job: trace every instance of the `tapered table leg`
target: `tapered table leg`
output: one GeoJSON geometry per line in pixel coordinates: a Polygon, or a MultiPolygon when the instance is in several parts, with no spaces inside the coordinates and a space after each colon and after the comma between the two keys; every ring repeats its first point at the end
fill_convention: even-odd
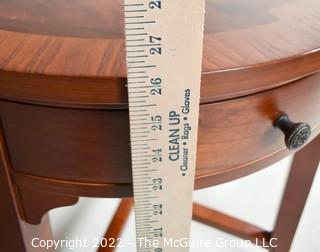
{"type": "Polygon", "coordinates": [[[278,239],[276,240],[277,247],[270,250],[274,252],[286,252],[290,251],[290,247],[306,202],[320,159],[320,136],[319,136],[311,142],[305,147],[296,153],[293,161],[286,188],[283,197],[276,223],[274,230],[272,234],[272,238],[278,239]]]}
{"type": "Polygon", "coordinates": [[[8,156],[6,151],[4,138],[0,126],[0,202],[0,241],[1,251],[7,251],[22,252],[26,251],[20,225],[20,220],[18,206],[16,199],[15,189],[14,188],[11,177],[10,170],[11,169],[8,156]]]}
{"type": "Polygon", "coordinates": [[[52,235],[51,231],[50,222],[47,214],[44,216],[40,225],[32,225],[28,224],[23,221],[21,208],[22,208],[11,174],[12,169],[6,147],[3,133],[0,126],[0,251],[21,252],[31,252],[35,251],[40,252],[49,252],[54,251],[51,249],[47,250],[44,248],[34,247],[31,242],[33,238],[43,239],[47,240],[52,239],[52,235]]]}

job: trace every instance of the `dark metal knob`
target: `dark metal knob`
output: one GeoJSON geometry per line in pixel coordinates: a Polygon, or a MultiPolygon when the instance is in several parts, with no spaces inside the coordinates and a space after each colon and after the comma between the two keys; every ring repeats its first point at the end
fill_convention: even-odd
{"type": "Polygon", "coordinates": [[[304,123],[293,123],[285,113],[277,118],[274,124],[278,128],[284,133],[285,137],[285,143],[288,149],[290,150],[297,149],[303,146],[307,141],[311,134],[311,128],[308,124],[304,123]]]}

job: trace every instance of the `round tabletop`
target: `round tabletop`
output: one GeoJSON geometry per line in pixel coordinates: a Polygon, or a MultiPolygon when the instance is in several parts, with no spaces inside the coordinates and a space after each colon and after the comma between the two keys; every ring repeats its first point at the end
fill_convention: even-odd
{"type": "MultiPolygon", "coordinates": [[[[2,82],[15,82],[12,73],[23,74],[43,75],[51,77],[78,77],[90,79],[91,86],[82,79],[76,84],[68,85],[80,93],[83,84],[83,91],[95,87],[96,97],[86,98],[78,103],[109,104],[127,104],[125,84],[126,72],[124,35],[123,0],[83,0],[73,1],[57,0],[53,1],[39,0],[2,0],[0,4],[0,69],[2,82]],[[107,87],[101,82],[101,78],[110,80],[107,87]],[[99,96],[98,92],[105,91],[111,95],[99,96]]],[[[310,74],[320,68],[320,2],[316,0],[270,0],[266,1],[244,0],[207,0],[203,57],[202,102],[211,102],[253,93],[275,87],[310,74]]],[[[63,97],[68,93],[65,89],[61,94],[55,89],[56,97],[44,96],[42,100],[47,102],[58,101],[65,103],[73,101],[73,97],[63,97]]],[[[20,77],[19,85],[28,84],[27,88],[41,90],[41,85],[35,86],[39,79],[21,83],[20,77]]],[[[69,79],[52,79],[56,82],[70,83],[69,79]]],[[[11,93],[6,96],[18,96],[11,93]]],[[[31,99],[36,94],[30,94],[31,99]]]]}

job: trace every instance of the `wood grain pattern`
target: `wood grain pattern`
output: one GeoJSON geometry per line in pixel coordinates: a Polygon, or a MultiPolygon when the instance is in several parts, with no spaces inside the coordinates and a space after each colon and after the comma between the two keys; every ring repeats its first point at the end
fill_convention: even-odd
{"type": "MultiPolygon", "coordinates": [[[[128,115],[127,111],[67,109],[28,105],[6,102],[1,102],[0,111],[11,157],[15,172],[49,179],[45,184],[70,190],[76,194],[72,186],[79,187],[79,193],[104,195],[112,197],[121,196],[130,196],[132,192],[130,187],[132,180],[130,160],[128,115]],[[86,183],[93,185],[92,191],[84,189],[86,183]],[[119,185],[123,189],[113,190],[115,185],[119,185]]],[[[198,151],[197,160],[196,183],[197,187],[204,187],[248,174],[264,167],[256,164],[264,159],[282,156],[287,154],[282,133],[273,127],[273,122],[280,113],[285,112],[295,121],[303,121],[312,125],[314,137],[320,130],[320,84],[320,75],[314,75],[296,82],[270,91],[255,95],[212,104],[202,105],[200,109],[198,151]]]]}
{"type": "Polygon", "coordinates": [[[11,173],[11,165],[9,159],[2,127],[0,120],[0,198],[1,202],[0,213],[0,221],[1,233],[0,237],[1,249],[5,251],[24,251],[25,247],[23,235],[20,229],[21,213],[21,205],[18,199],[15,186],[13,182],[13,177],[11,173]],[[7,242],[13,240],[16,242],[7,242]]]}
{"type": "Polygon", "coordinates": [[[193,220],[200,222],[204,224],[234,235],[244,239],[252,241],[254,243],[258,242],[258,244],[263,242],[268,243],[270,239],[270,232],[266,231],[261,228],[228,215],[201,205],[194,202],[193,207],[193,220]]]}
{"type": "MultiPolygon", "coordinates": [[[[106,1],[98,0],[65,1],[59,0],[54,3],[43,0],[7,0],[1,2],[0,25],[2,29],[1,48],[6,48],[1,57],[1,65],[3,69],[24,72],[55,74],[66,76],[75,75],[125,77],[123,21],[122,0],[106,1]],[[99,34],[96,39],[90,39],[90,32],[99,34]],[[25,59],[21,56],[30,56],[25,59]],[[46,27],[45,31],[40,27],[46,27]],[[36,48],[33,43],[37,43],[36,48]]],[[[252,0],[228,1],[208,0],[207,4],[206,25],[206,39],[203,64],[203,72],[241,67],[299,54],[319,47],[319,15],[320,9],[318,0],[285,0],[281,1],[273,0],[266,3],[258,3],[252,0]]]]}
{"type": "MultiPolygon", "coordinates": [[[[126,69],[124,48],[122,0],[103,1],[99,0],[64,1],[58,0],[53,4],[44,0],[8,0],[0,2],[0,97],[7,99],[64,106],[89,107],[125,107],[127,103],[126,88],[126,69]]],[[[202,86],[202,102],[206,103],[255,93],[286,84],[291,81],[318,71],[320,67],[320,3],[316,0],[274,0],[257,4],[255,0],[229,1],[207,0],[207,7],[204,46],[202,86]]]]}
{"type": "MultiPolygon", "coordinates": [[[[250,240],[254,243],[263,244],[265,245],[269,243],[271,233],[262,229],[261,228],[218,211],[206,207],[197,203],[193,203],[193,214],[192,219],[203,224],[216,228],[225,232],[230,233],[243,239],[250,240]]],[[[132,198],[126,198],[122,199],[104,236],[104,238],[108,239],[112,238],[116,239],[119,238],[123,230],[129,215],[133,207],[133,202],[132,198]]],[[[111,252],[116,251],[116,248],[110,247],[100,247],[98,252],[111,252]]]]}
{"type": "MultiPolygon", "coordinates": [[[[0,4],[0,115],[8,150],[13,166],[8,172],[23,203],[18,209],[23,218],[32,223],[39,223],[42,216],[49,208],[76,203],[77,196],[108,197],[132,197],[132,182],[129,146],[129,136],[122,6],[122,0],[83,0],[73,1],[57,0],[53,2],[44,0],[2,0],[0,4]],[[33,206],[38,204],[39,208],[34,211],[33,206]]],[[[320,133],[320,74],[313,74],[320,70],[320,2],[316,0],[272,0],[266,1],[244,0],[207,0],[199,129],[198,157],[196,175],[196,188],[207,187],[241,177],[262,169],[289,154],[285,148],[282,133],[271,125],[279,113],[286,112],[293,121],[305,121],[313,127],[313,137],[320,133]]],[[[6,205],[3,216],[14,216],[13,205],[6,205]]],[[[10,188],[1,183],[6,198],[10,193],[10,188]]],[[[13,219],[8,235],[18,226],[13,219]]],[[[15,246],[22,246],[18,241],[15,246]]]]}
{"type": "Polygon", "coordinates": [[[77,196],[70,196],[66,194],[58,193],[54,191],[48,191],[43,188],[40,190],[34,186],[31,188],[26,187],[18,186],[19,192],[19,196],[21,203],[23,214],[23,221],[30,224],[37,225],[41,224],[42,219],[45,214],[50,210],[56,208],[66,206],[70,206],[75,204],[79,201],[77,196]]]}

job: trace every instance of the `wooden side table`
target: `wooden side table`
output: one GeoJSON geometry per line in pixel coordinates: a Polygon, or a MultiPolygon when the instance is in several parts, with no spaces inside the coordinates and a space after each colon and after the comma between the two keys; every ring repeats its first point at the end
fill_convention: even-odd
{"type": "MultiPolygon", "coordinates": [[[[0,195],[1,202],[0,217],[2,251],[26,251],[22,232],[26,231],[27,223],[37,225],[43,231],[48,225],[46,214],[50,209],[75,204],[80,196],[128,198],[132,196],[132,188],[124,45],[122,1],[81,0],[77,1],[8,0],[0,2],[0,195]]],[[[287,149],[301,146],[310,132],[309,143],[296,154],[274,231],[268,231],[199,205],[194,205],[194,219],[230,232],[243,238],[268,242],[274,237],[278,238],[278,246],[274,251],[288,251],[307,197],[319,160],[320,134],[320,73],[320,18],[320,4],[319,0],[243,1],[207,0],[204,48],[196,180],[196,188],[203,188],[233,180],[258,171],[296,151],[287,149]],[[275,128],[276,120],[285,114],[289,116],[275,128]],[[289,120],[306,124],[293,124],[289,120]]],[[[130,208],[130,201],[123,201],[107,234],[117,236],[121,228],[121,222],[130,208]]]]}

